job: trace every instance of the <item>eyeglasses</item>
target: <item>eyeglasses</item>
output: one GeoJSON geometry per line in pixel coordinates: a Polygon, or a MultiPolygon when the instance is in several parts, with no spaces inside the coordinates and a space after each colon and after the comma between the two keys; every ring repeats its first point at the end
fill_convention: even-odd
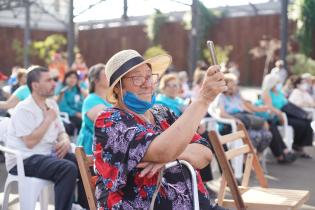
{"type": "Polygon", "coordinates": [[[128,79],[132,79],[134,85],[136,86],[140,86],[144,85],[145,81],[146,82],[150,85],[153,85],[157,84],[157,83],[159,79],[159,75],[157,74],[152,74],[150,75],[145,77],[143,76],[136,76],[124,77],[122,78],[128,79]]]}
{"type": "Polygon", "coordinates": [[[179,88],[179,85],[177,84],[166,84],[166,87],[172,88],[176,89],[174,88],[179,88]]]}

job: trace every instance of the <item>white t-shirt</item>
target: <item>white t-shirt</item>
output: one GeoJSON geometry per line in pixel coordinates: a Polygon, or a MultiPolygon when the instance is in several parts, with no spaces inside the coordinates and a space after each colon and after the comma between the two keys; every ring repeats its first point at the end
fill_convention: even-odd
{"type": "Polygon", "coordinates": [[[303,91],[297,88],[295,88],[290,95],[288,100],[292,103],[298,106],[303,107],[312,107],[314,104],[314,100],[310,94],[306,91],[303,91]]]}
{"type": "MultiPolygon", "coordinates": [[[[27,148],[21,137],[29,135],[37,128],[39,127],[42,122],[44,118],[43,112],[34,100],[32,96],[29,96],[23,101],[18,104],[15,108],[13,113],[12,113],[10,122],[8,126],[8,133],[7,137],[6,146],[13,149],[21,151],[23,159],[25,159],[33,155],[37,154],[48,155],[52,154],[52,152],[58,139],[59,134],[65,131],[63,124],[59,116],[55,121],[51,123],[45,134],[39,143],[31,149],[27,148]]],[[[6,166],[8,171],[16,165],[16,160],[15,156],[10,154],[6,154],[6,166]]],[[[52,99],[46,99],[46,105],[50,108],[56,110],[58,117],[59,115],[58,104],[52,99]]]]}

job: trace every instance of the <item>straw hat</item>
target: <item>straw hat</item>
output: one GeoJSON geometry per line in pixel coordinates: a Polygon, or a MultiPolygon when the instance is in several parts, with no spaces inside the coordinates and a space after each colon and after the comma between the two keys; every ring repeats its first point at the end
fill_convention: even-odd
{"type": "Polygon", "coordinates": [[[170,55],[159,55],[146,60],[140,55],[137,51],[128,49],[130,50],[123,50],[117,53],[110,58],[106,64],[105,73],[107,78],[109,82],[109,88],[106,96],[107,102],[114,103],[118,100],[114,97],[114,93],[113,91],[115,86],[124,75],[138,67],[144,64],[151,64],[152,73],[162,75],[171,63],[172,59],[170,55]]]}

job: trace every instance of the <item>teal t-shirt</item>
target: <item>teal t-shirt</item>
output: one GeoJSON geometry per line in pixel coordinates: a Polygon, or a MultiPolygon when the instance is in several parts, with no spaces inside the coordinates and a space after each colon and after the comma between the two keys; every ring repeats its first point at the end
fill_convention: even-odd
{"type": "Polygon", "coordinates": [[[157,104],[161,104],[169,108],[169,109],[175,113],[175,115],[180,116],[182,113],[184,109],[185,105],[185,101],[182,99],[178,97],[174,98],[171,98],[163,94],[158,94],[156,98],[156,102],[157,104]]]}
{"type": "MultiPolygon", "coordinates": [[[[277,91],[277,94],[270,90],[269,93],[272,102],[272,106],[280,110],[284,106],[288,103],[288,101],[284,95],[282,91],[277,91]]],[[[256,112],[255,114],[260,117],[264,118],[266,120],[277,122],[279,121],[278,117],[276,115],[266,112],[256,112]]],[[[259,106],[264,105],[264,101],[261,99],[260,99],[255,102],[256,107],[257,106],[259,106]]]]}
{"type": "MultiPolygon", "coordinates": [[[[65,112],[69,114],[69,116],[75,116],[77,112],[81,112],[82,108],[82,105],[84,98],[83,94],[79,92],[78,88],[75,85],[74,87],[66,89],[63,94],[63,95],[60,99],[58,104],[61,112],[65,112]]],[[[67,86],[61,85],[60,85],[55,92],[57,96],[58,94],[59,96],[60,92],[67,86]]]]}
{"type": "Polygon", "coordinates": [[[27,85],[23,85],[21,86],[17,89],[14,91],[13,95],[14,95],[20,100],[18,101],[23,101],[25,99],[30,95],[31,95],[30,89],[29,89],[27,85]]]}
{"type": "Polygon", "coordinates": [[[92,147],[94,132],[94,122],[91,121],[87,115],[88,110],[89,111],[96,106],[100,104],[101,104],[107,107],[111,107],[112,105],[102,98],[94,93],[92,93],[87,96],[83,102],[82,111],[82,124],[80,132],[77,141],[77,145],[82,146],[83,146],[86,153],[86,154],[91,155],[92,153],[92,147]]]}
{"type": "Polygon", "coordinates": [[[277,94],[274,92],[270,90],[270,92],[269,93],[272,101],[272,105],[276,108],[280,110],[281,110],[283,106],[285,106],[288,102],[288,101],[284,95],[282,91],[277,91],[277,94]]]}

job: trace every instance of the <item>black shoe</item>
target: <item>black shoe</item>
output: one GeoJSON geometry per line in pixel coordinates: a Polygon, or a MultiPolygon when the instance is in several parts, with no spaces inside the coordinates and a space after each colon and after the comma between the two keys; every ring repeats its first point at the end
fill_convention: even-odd
{"type": "Polygon", "coordinates": [[[281,164],[288,164],[292,163],[296,160],[296,156],[295,153],[289,152],[286,154],[282,153],[284,154],[282,156],[284,157],[280,160],[278,160],[278,163],[281,164]]]}
{"type": "Polygon", "coordinates": [[[292,152],[287,152],[289,153],[285,154],[286,158],[290,160],[290,162],[294,162],[297,158],[297,157],[296,153],[292,152]]]}
{"type": "Polygon", "coordinates": [[[213,205],[211,205],[210,208],[212,210],[229,210],[229,209],[222,207],[217,204],[213,205]]]}
{"type": "Polygon", "coordinates": [[[4,154],[0,151],[0,163],[4,163],[5,162],[5,158],[4,154]]]}

